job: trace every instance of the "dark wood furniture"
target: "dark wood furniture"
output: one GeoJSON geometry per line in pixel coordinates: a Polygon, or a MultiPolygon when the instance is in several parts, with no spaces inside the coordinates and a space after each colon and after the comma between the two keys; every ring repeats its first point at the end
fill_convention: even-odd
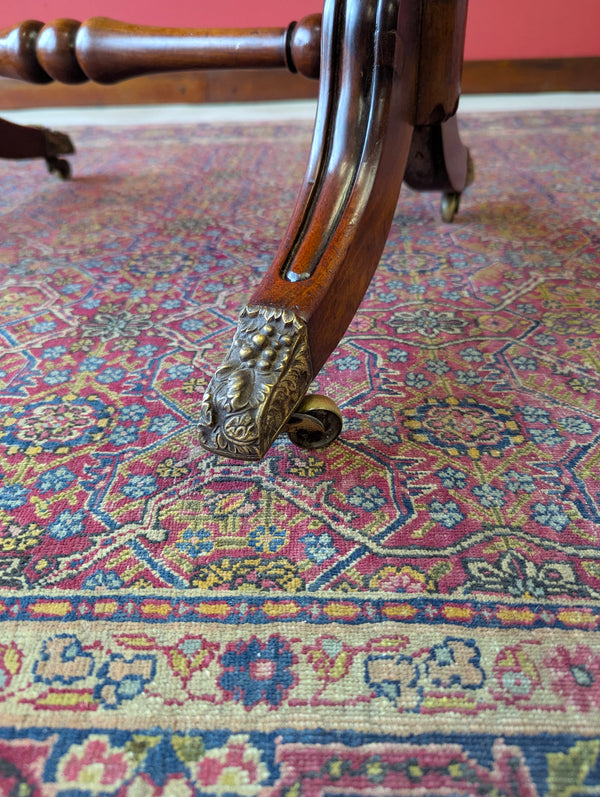
{"type": "Polygon", "coordinates": [[[32,20],[0,33],[0,75],[32,81],[76,83],[88,80],[109,83],[152,72],[212,68],[269,68],[284,67],[320,82],[313,141],[294,213],[271,267],[242,312],[232,347],[210,382],[200,408],[199,431],[202,444],[211,451],[238,459],[260,459],[284,428],[298,444],[315,447],[327,444],[339,433],[342,417],[329,399],[306,400],[309,385],[340,340],[353,317],[373,275],[386,242],[403,179],[415,189],[440,191],[443,195],[442,214],[449,222],[457,208],[460,195],[472,178],[471,158],[459,138],[455,115],[459,99],[467,0],[326,0],[322,15],[312,15],[283,29],[231,30],[185,30],[132,26],[97,17],[85,23],[62,19],[45,26],[32,20]]]}
{"type": "Polygon", "coordinates": [[[66,134],[39,127],[32,127],[19,125],[0,118],[0,158],[23,159],[44,158],[49,172],[58,174],[62,179],[69,179],[71,172],[70,163],[59,155],[72,154],[76,151],[71,140],[66,134]]]}

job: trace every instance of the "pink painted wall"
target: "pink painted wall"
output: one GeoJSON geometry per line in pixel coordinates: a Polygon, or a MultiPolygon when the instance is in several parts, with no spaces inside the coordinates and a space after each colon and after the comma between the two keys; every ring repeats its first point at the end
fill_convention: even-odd
{"type": "MultiPolygon", "coordinates": [[[[593,56],[600,56],[600,0],[470,0],[468,29],[465,55],[468,60],[593,56]]],[[[0,0],[0,27],[9,26],[28,17],[47,21],[57,17],[71,17],[79,19],[100,15],[144,24],[208,27],[283,25],[308,13],[320,10],[323,0],[221,0],[217,3],[207,0],[177,0],[171,3],[158,0],[20,0],[0,0]]]]}

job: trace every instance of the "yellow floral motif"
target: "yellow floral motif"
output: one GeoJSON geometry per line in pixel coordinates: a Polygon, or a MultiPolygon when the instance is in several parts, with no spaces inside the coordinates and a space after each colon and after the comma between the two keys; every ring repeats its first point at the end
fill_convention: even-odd
{"type": "MultiPolygon", "coordinates": [[[[570,312],[548,313],[544,316],[544,321],[546,325],[555,332],[563,335],[576,334],[590,335],[594,333],[600,332],[600,314],[591,312],[581,313],[578,308],[576,312],[570,312]]],[[[560,306],[565,306],[562,302],[560,306]]]]}
{"type": "Polygon", "coordinates": [[[381,760],[371,760],[366,762],[366,775],[368,779],[376,781],[380,780],[384,775],[384,768],[381,760]]]}
{"type": "Polygon", "coordinates": [[[141,578],[136,581],[130,584],[132,589],[141,590],[149,589],[153,588],[153,584],[148,580],[144,578],[141,578]]]}
{"type": "Polygon", "coordinates": [[[157,465],[156,470],[157,474],[162,478],[180,478],[187,475],[189,473],[189,469],[186,465],[177,464],[175,460],[171,457],[164,460],[157,465]]]}
{"type": "Polygon", "coordinates": [[[304,478],[310,478],[318,476],[322,474],[326,468],[324,461],[320,460],[313,456],[309,456],[304,460],[300,460],[289,468],[289,472],[294,475],[304,478]]]}
{"type": "Polygon", "coordinates": [[[31,523],[24,527],[19,526],[15,523],[8,527],[0,538],[0,552],[4,553],[15,552],[24,552],[36,546],[39,543],[43,530],[39,525],[31,523]]]}
{"type": "Polygon", "coordinates": [[[417,593],[426,591],[427,587],[427,578],[425,574],[409,566],[398,567],[390,565],[382,568],[370,579],[369,588],[375,590],[382,590],[396,592],[400,592],[417,593]]]}
{"type": "Polygon", "coordinates": [[[160,741],[159,737],[138,734],[134,734],[132,740],[126,743],[125,747],[129,753],[133,755],[138,762],[141,762],[145,756],[148,750],[156,746],[160,741]]]}
{"type": "Polygon", "coordinates": [[[584,785],[587,777],[597,764],[600,751],[600,742],[596,740],[581,740],[566,752],[548,753],[548,797],[573,797],[577,794],[593,793],[584,785]]]}
{"type": "Polygon", "coordinates": [[[417,780],[422,778],[424,773],[422,768],[417,764],[411,764],[408,768],[408,773],[410,777],[416,781],[417,780]]]}
{"type": "Polygon", "coordinates": [[[248,592],[255,592],[264,589],[263,584],[268,584],[267,589],[271,592],[274,583],[279,588],[289,592],[296,592],[304,588],[303,580],[298,576],[296,567],[293,562],[282,557],[275,559],[267,560],[260,557],[245,557],[237,559],[227,557],[219,561],[200,566],[191,580],[193,586],[204,589],[210,589],[226,585],[231,589],[248,592]]]}
{"type": "Polygon", "coordinates": [[[305,648],[306,655],[316,673],[318,678],[326,682],[332,682],[341,680],[348,674],[353,658],[353,651],[347,649],[341,640],[332,636],[323,636],[318,640],[316,645],[305,648]]]}
{"type": "Polygon", "coordinates": [[[21,651],[13,641],[7,645],[0,644],[0,693],[9,685],[13,677],[20,671],[23,656],[21,651]]]}
{"type": "Polygon", "coordinates": [[[81,338],[71,346],[71,351],[80,351],[89,352],[94,346],[94,341],[89,338],[81,338]]]}
{"type": "Polygon", "coordinates": [[[185,394],[190,395],[196,393],[203,393],[206,386],[206,382],[204,379],[196,378],[190,378],[185,380],[182,386],[182,390],[185,394]]]}
{"type": "Polygon", "coordinates": [[[44,499],[34,495],[31,498],[31,503],[34,507],[39,518],[45,519],[51,516],[51,503],[49,499],[44,499]]]}
{"type": "Polygon", "coordinates": [[[182,736],[178,735],[173,737],[172,741],[172,745],[178,758],[185,764],[196,762],[204,756],[205,750],[205,746],[201,737],[188,735],[182,736]]]}

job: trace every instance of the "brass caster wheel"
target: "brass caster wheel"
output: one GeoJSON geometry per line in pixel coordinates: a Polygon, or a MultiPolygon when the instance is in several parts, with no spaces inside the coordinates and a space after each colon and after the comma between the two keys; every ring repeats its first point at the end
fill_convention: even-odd
{"type": "Polygon", "coordinates": [[[304,449],[317,449],[327,447],[339,436],[342,428],[342,415],[336,404],[330,399],[321,395],[313,395],[305,397],[289,420],[285,430],[292,443],[304,449]]]}
{"type": "Polygon", "coordinates": [[[457,192],[451,192],[443,194],[441,202],[441,218],[446,223],[452,223],[457,212],[458,212],[460,204],[461,193],[457,192]]]}
{"type": "Polygon", "coordinates": [[[49,173],[58,175],[61,180],[70,180],[72,172],[70,163],[66,159],[54,157],[48,157],[46,160],[47,166],[49,173]]]}
{"type": "Polygon", "coordinates": [[[466,179],[465,188],[472,184],[475,178],[475,167],[474,162],[471,155],[469,150],[467,154],[467,174],[466,179]]]}

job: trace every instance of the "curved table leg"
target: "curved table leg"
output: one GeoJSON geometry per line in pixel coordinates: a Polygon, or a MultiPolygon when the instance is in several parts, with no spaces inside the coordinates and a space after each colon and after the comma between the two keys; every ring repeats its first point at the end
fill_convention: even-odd
{"type": "Polygon", "coordinates": [[[199,431],[201,444],[211,451],[234,458],[256,460],[265,454],[304,396],[308,386],[340,340],[355,313],[379,261],[390,228],[406,166],[413,129],[411,122],[417,71],[412,42],[418,42],[419,2],[396,0],[357,3],[352,0],[327,0],[323,16],[320,90],[314,136],[307,171],[291,223],[272,265],[241,314],[239,326],[228,355],[210,382],[201,406],[199,431]]]}
{"type": "Polygon", "coordinates": [[[458,210],[461,194],[474,179],[474,167],[468,148],[461,142],[456,115],[443,123],[439,124],[417,126],[414,130],[404,180],[411,188],[421,191],[442,191],[441,215],[444,221],[450,222],[458,210]]]}
{"type": "Polygon", "coordinates": [[[68,177],[70,173],[69,162],[57,156],[68,154],[72,154],[75,150],[71,139],[65,134],[39,127],[22,126],[0,118],[0,157],[10,159],[23,159],[44,158],[50,171],[57,171],[61,177],[68,177]]]}

